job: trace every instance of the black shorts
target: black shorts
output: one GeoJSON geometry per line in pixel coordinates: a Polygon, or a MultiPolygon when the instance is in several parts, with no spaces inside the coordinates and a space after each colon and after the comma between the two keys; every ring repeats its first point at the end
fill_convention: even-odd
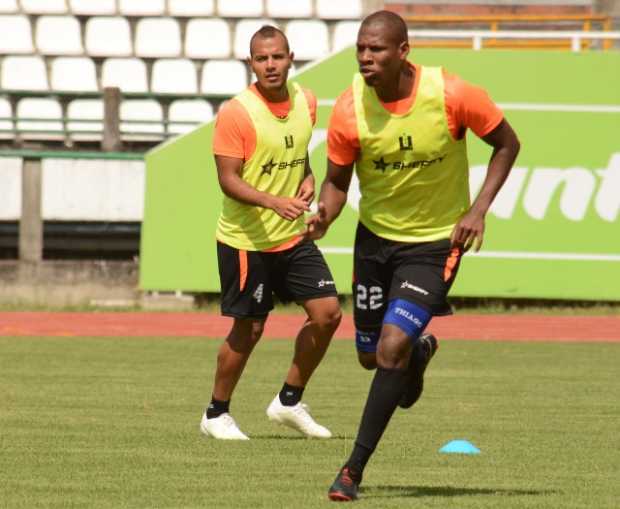
{"type": "Polygon", "coordinates": [[[283,251],[275,252],[247,251],[236,249],[220,242],[216,243],[221,287],[221,310],[223,315],[240,318],[264,318],[273,308],[274,292],[280,301],[302,303],[310,299],[337,295],[334,279],[321,253],[313,241],[303,240],[291,248],[283,251]]]}
{"type": "Polygon", "coordinates": [[[458,248],[452,248],[449,239],[429,242],[413,243],[398,242],[378,237],[359,222],[356,234],[354,256],[353,292],[354,302],[354,320],[357,329],[371,331],[381,327],[388,301],[398,298],[412,302],[426,309],[435,316],[452,314],[451,308],[445,299],[457,273],[463,251],[458,248]]]}

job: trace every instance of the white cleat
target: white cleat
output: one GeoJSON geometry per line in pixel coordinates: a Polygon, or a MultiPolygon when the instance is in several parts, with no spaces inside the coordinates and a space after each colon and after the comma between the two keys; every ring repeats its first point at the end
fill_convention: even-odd
{"type": "Polygon", "coordinates": [[[200,425],[201,432],[206,435],[221,440],[249,440],[249,437],[242,433],[238,427],[232,416],[228,413],[221,414],[219,417],[208,419],[205,412],[202,417],[200,425]]]}
{"type": "Polygon", "coordinates": [[[294,429],[299,432],[308,437],[321,438],[328,438],[332,437],[332,433],[325,427],[315,422],[309,412],[309,407],[305,404],[300,402],[293,406],[283,406],[277,394],[269,406],[266,412],[269,419],[294,429]]]}

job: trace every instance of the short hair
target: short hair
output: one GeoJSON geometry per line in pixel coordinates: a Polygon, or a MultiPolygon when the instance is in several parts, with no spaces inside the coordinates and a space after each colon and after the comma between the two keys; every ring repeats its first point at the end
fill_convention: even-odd
{"type": "Polygon", "coordinates": [[[250,41],[250,54],[252,57],[252,48],[254,40],[259,37],[264,39],[277,37],[279,35],[284,39],[287,53],[290,53],[289,43],[287,38],[285,34],[278,28],[274,26],[270,25],[263,25],[260,29],[253,34],[250,41]]]}
{"type": "Polygon", "coordinates": [[[391,11],[381,10],[371,14],[364,19],[361,25],[360,30],[366,26],[375,25],[382,25],[386,28],[389,38],[398,44],[404,42],[408,42],[408,33],[407,26],[402,17],[391,11]]]}

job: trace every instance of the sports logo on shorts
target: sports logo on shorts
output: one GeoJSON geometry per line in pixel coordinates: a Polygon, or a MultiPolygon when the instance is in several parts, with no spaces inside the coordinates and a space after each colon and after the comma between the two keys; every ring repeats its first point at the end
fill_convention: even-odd
{"type": "Polygon", "coordinates": [[[318,281],[318,287],[321,288],[325,286],[329,286],[329,285],[333,286],[335,284],[333,280],[322,280],[318,281]]]}
{"type": "Polygon", "coordinates": [[[255,302],[261,303],[263,298],[263,292],[264,284],[260,283],[253,294],[253,298],[257,301],[255,302]]]}
{"type": "Polygon", "coordinates": [[[425,295],[429,295],[428,291],[422,288],[412,284],[407,281],[403,281],[405,282],[402,282],[400,288],[402,289],[406,288],[422,294],[425,295]]]}

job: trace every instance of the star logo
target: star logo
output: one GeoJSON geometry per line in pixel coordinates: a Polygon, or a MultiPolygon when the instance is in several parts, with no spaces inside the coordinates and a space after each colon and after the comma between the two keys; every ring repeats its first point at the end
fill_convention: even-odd
{"type": "Polygon", "coordinates": [[[379,170],[383,172],[385,172],[385,171],[390,164],[384,160],[383,155],[378,161],[374,160],[372,161],[375,165],[375,170],[379,170]]]}
{"type": "Polygon", "coordinates": [[[270,161],[260,167],[262,168],[261,175],[266,174],[271,175],[272,169],[277,166],[277,164],[273,162],[273,157],[270,161]]]}

